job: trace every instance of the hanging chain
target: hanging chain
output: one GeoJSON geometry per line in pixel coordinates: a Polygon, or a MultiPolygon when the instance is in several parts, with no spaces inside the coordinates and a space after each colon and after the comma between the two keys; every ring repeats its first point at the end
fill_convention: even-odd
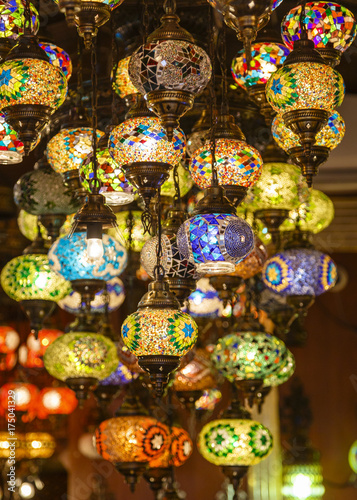
{"type": "Polygon", "coordinates": [[[91,72],[92,81],[92,151],[93,177],[90,181],[90,186],[92,194],[99,194],[100,184],[101,184],[98,178],[97,145],[97,80],[97,71],[96,64],[97,66],[96,47],[96,37],[93,37],[91,47],[91,67],[92,73],[91,72]]]}
{"type": "Polygon", "coordinates": [[[143,43],[145,46],[149,32],[150,22],[150,18],[148,4],[148,0],[144,0],[144,4],[142,16],[143,36],[143,43]]]}
{"type": "Polygon", "coordinates": [[[31,13],[31,7],[30,9],[31,3],[31,1],[30,0],[26,0],[25,4],[24,15],[25,19],[24,26],[24,34],[27,35],[31,35],[32,33],[31,13]]]}
{"type": "Polygon", "coordinates": [[[212,166],[212,185],[218,185],[218,178],[216,166],[216,158],[215,154],[216,150],[215,131],[216,127],[216,119],[214,115],[214,112],[216,108],[215,80],[215,51],[214,28],[214,18],[212,12],[213,8],[209,6],[209,49],[212,68],[212,74],[210,88],[210,126],[210,147],[212,166]]]}
{"type": "Polygon", "coordinates": [[[173,177],[175,190],[174,201],[174,205],[181,207],[181,195],[179,181],[178,169],[178,165],[175,165],[175,166],[173,170],[173,177]]]}
{"type": "Polygon", "coordinates": [[[157,236],[158,240],[157,249],[157,261],[156,265],[154,269],[154,276],[156,280],[163,280],[165,275],[165,271],[161,263],[162,255],[163,255],[162,248],[162,234],[161,211],[161,187],[159,187],[158,191],[157,200],[158,198],[157,205],[157,236]]]}
{"type": "Polygon", "coordinates": [[[133,250],[132,246],[133,244],[133,237],[134,219],[133,214],[131,209],[130,208],[128,217],[126,220],[126,225],[128,229],[128,248],[129,250],[133,250]]]}
{"type": "Polygon", "coordinates": [[[225,24],[223,24],[220,34],[219,39],[219,49],[218,56],[220,67],[221,74],[222,78],[222,86],[221,91],[222,91],[221,114],[228,114],[228,84],[226,66],[227,54],[226,33],[225,24]]]}
{"type": "MultiPolygon", "coordinates": [[[[111,16],[111,23],[112,39],[111,43],[112,55],[112,66],[113,70],[112,77],[112,84],[116,78],[116,74],[118,63],[118,53],[116,41],[116,30],[115,19],[114,21],[115,16],[111,16]]],[[[119,123],[116,93],[112,85],[111,89],[112,95],[111,110],[112,118],[110,123],[113,125],[118,125],[119,123]]]]}

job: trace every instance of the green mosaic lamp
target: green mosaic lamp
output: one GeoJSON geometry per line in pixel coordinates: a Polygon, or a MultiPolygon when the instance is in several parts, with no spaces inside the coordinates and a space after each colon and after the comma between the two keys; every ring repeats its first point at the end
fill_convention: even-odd
{"type": "Polygon", "coordinates": [[[237,400],[233,400],[230,408],[224,411],[219,418],[210,422],[203,427],[199,434],[197,443],[199,452],[206,460],[215,465],[221,467],[223,474],[227,476],[232,484],[236,493],[234,498],[238,498],[238,493],[239,485],[241,480],[247,472],[249,467],[259,463],[268,456],[272,449],[273,445],[273,439],[271,433],[265,426],[258,422],[251,419],[249,412],[243,408],[237,400]]]}
{"type": "Polygon", "coordinates": [[[87,332],[70,332],[58,338],[48,347],[44,356],[44,362],[46,370],[55,378],[64,382],[75,392],[79,402],[87,399],[89,391],[95,387],[99,381],[103,380],[113,373],[118,366],[119,361],[116,350],[115,344],[108,338],[99,334],[87,332]]]}

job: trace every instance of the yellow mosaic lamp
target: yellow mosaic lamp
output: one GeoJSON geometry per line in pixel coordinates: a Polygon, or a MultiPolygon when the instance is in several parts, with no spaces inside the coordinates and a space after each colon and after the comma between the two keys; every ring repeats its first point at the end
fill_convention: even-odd
{"type": "Polygon", "coordinates": [[[28,432],[24,435],[25,457],[29,459],[45,459],[49,458],[54,454],[56,446],[56,442],[52,435],[48,433],[42,432],[28,432]]]}
{"type": "Polygon", "coordinates": [[[129,106],[134,101],[136,96],[138,92],[136,88],[132,83],[130,79],[128,71],[129,67],[130,55],[120,60],[117,65],[115,72],[115,77],[113,83],[113,88],[120,98],[124,99],[127,106],[129,106]]]}

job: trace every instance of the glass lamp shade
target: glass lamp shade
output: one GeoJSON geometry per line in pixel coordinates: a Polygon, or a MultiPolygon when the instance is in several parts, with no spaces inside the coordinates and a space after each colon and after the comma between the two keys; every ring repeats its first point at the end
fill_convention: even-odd
{"type": "Polygon", "coordinates": [[[65,333],[60,330],[54,329],[42,328],[38,333],[38,338],[36,339],[34,335],[30,333],[27,339],[26,343],[29,349],[35,352],[42,357],[45,353],[49,345],[53,343],[56,339],[60,337],[65,333]]]}
{"type": "MultiPolygon", "coordinates": [[[[163,250],[160,262],[164,269],[166,277],[183,278],[190,278],[195,279],[196,275],[196,271],[194,265],[186,259],[184,257],[179,251],[176,240],[176,235],[162,235],[161,239],[162,249],[163,250]]],[[[141,252],[141,264],[148,275],[152,278],[154,278],[154,270],[157,263],[157,253],[158,237],[156,236],[146,242],[141,252]]]]}
{"type": "Polygon", "coordinates": [[[115,78],[113,82],[113,87],[116,92],[119,96],[119,97],[123,99],[127,96],[138,92],[136,88],[132,83],[129,76],[129,67],[130,55],[128,57],[121,59],[118,63],[115,73],[115,78]]]}
{"type": "MultiPolygon", "coordinates": [[[[317,134],[315,144],[318,146],[324,146],[332,150],[336,148],[339,145],[343,138],[345,133],[345,123],[342,117],[337,111],[333,111],[330,115],[327,122],[321,130],[317,134]]],[[[285,125],[283,118],[279,114],[273,119],[272,126],[272,134],[279,147],[288,152],[291,149],[295,147],[301,147],[301,144],[298,135],[293,132],[290,128],[285,125]]]]}
{"type": "Polygon", "coordinates": [[[218,389],[212,388],[214,389],[205,390],[202,395],[199,399],[195,401],[195,409],[198,411],[204,410],[209,411],[213,411],[222,398],[222,394],[218,389]]]}
{"type": "Polygon", "coordinates": [[[24,435],[17,432],[13,437],[15,437],[14,443],[15,449],[10,449],[9,433],[2,431],[0,434],[0,459],[7,459],[16,457],[17,461],[23,459],[25,455],[24,446],[24,435]]]}
{"type": "Polygon", "coordinates": [[[349,451],[348,461],[351,468],[354,473],[357,474],[357,439],[352,445],[349,451]]]}
{"type": "Polygon", "coordinates": [[[55,378],[64,381],[69,378],[94,378],[98,380],[102,380],[109,376],[117,367],[119,362],[114,343],[108,338],[102,335],[98,334],[84,332],[78,333],[74,332],[65,334],[54,341],[48,348],[44,356],[44,362],[46,370],[55,378]]]}
{"type": "Polygon", "coordinates": [[[61,70],[65,76],[68,81],[72,74],[72,63],[70,58],[66,51],[52,43],[48,42],[44,42],[40,41],[39,44],[41,48],[45,51],[50,60],[53,65],[61,70]]]}
{"type": "Polygon", "coordinates": [[[197,347],[193,360],[180,370],[176,371],[173,386],[174,390],[178,392],[181,391],[201,391],[213,388],[216,384],[216,374],[211,361],[209,353],[204,349],[197,347]]]}
{"type": "Polygon", "coordinates": [[[197,325],[189,315],[178,310],[168,309],[154,309],[144,308],[139,310],[127,317],[122,326],[122,336],[125,346],[136,356],[176,356],[181,357],[187,353],[194,345],[197,339],[197,325]]]}
{"type": "Polygon", "coordinates": [[[188,299],[188,305],[187,312],[194,317],[216,317],[221,316],[223,309],[223,301],[219,297],[218,293],[210,283],[208,278],[201,278],[196,285],[196,290],[191,293],[188,299]]]}
{"type": "Polygon", "coordinates": [[[212,354],[212,360],[217,369],[221,373],[231,382],[251,379],[256,380],[266,378],[269,374],[278,372],[286,360],[287,354],[287,350],[284,342],[269,334],[262,332],[239,332],[226,335],[218,340],[217,344],[212,354]]]}
{"type": "Polygon", "coordinates": [[[24,104],[25,105],[40,105],[50,107],[54,111],[59,108],[64,101],[67,93],[67,81],[62,71],[50,63],[44,60],[28,58],[22,59],[14,59],[3,62],[0,69],[0,109],[14,105],[24,104]]]}
{"type": "MultiPolygon", "coordinates": [[[[98,291],[95,295],[95,299],[90,302],[91,313],[104,313],[106,307],[108,306],[108,312],[112,312],[116,310],[121,306],[125,299],[125,292],[123,283],[120,278],[116,277],[106,282],[106,289],[98,291]],[[109,303],[107,305],[107,299],[109,299],[109,303]]],[[[72,314],[78,314],[81,309],[82,299],[79,293],[72,290],[65,298],[58,302],[59,307],[72,314]]]]}
{"type": "Polygon", "coordinates": [[[249,209],[253,211],[271,209],[278,209],[291,210],[298,207],[302,199],[306,198],[308,191],[307,186],[303,178],[299,167],[287,163],[279,162],[269,162],[263,164],[261,176],[256,183],[251,189],[249,195],[249,209]]]}
{"type": "MultiPolygon", "coordinates": [[[[182,161],[178,165],[177,171],[180,189],[180,193],[181,197],[185,196],[189,192],[193,185],[193,181],[189,171],[182,165],[182,161]]],[[[174,197],[176,192],[174,182],[174,170],[170,170],[169,178],[165,181],[161,187],[161,196],[174,197]]]]}
{"type": "Polygon", "coordinates": [[[138,162],[159,162],[168,163],[173,166],[178,165],[184,155],[185,149],[185,135],[181,129],[175,129],[172,142],[168,142],[165,130],[161,125],[159,118],[153,117],[140,117],[136,118],[129,118],[112,130],[108,144],[110,153],[115,162],[121,167],[127,165],[138,162]]]}
{"type": "Polygon", "coordinates": [[[254,236],[251,227],[242,219],[234,215],[233,214],[199,214],[185,221],[180,227],[177,236],[177,240],[178,248],[184,257],[195,264],[197,272],[201,273],[218,274],[233,272],[236,264],[253,250],[254,246],[254,236]]]}
{"type": "MultiPolygon", "coordinates": [[[[69,171],[79,169],[89,154],[92,153],[92,128],[81,127],[83,128],[71,128],[73,129],[64,128],[49,141],[47,147],[47,155],[48,161],[55,172],[62,174],[69,171]]],[[[97,129],[97,141],[105,134],[97,129]]]]}
{"type": "Polygon", "coordinates": [[[172,426],[170,427],[169,446],[159,457],[155,458],[149,462],[149,468],[167,468],[171,466],[178,467],[182,466],[188,459],[191,455],[193,450],[193,443],[187,431],[179,427],[172,426]]]}
{"type": "Polygon", "coordinates": [[[118,241],[111,237],[104,234],[102,239],[104,252],[101,258],[93,260],[88,257],[87,252],[87,246],[86,233],[79,232],[72,235],[71,239],[65,236],[57,239],[50,249],[48,255],[50,267],[57,273],[69,281],[88,279],[97,279],[107,281],[121,274],[125,268],[127,263],[127,251],[118,241]]]}
{"type": "Polygon", "coordinates": [[[330,225],[334,217],[334,205],[331,199],[324,193],[315,189],[311,189],[310,194],[306,202],[301,204],[297,209],[290,211],[289,216],[283,223],[280,228],[283,231],[292,230],[296,227],[298,216],[299,218],[299,228],[303,231],[308,231],[315,234],[320,232],[330,225]]]}
{"type": "Polygon", "coordinates": [[[42,357],[40,357],[36,351],[33,351],[23,344],[19,347],[18,354],[18,361],[20,365],[26,368],[43,368],[44,366],[43,360],[42,357]]]}
{"type": "Polygon", "coordinates": [[[323,497],[325,490],[323,483],[322,466],[318,463],[304,463],[299,464],[283,465],[283,481],[282,492],[285,500],[297,500],[304,499],[319,500],[323,497]]]}
{"type": "Polygon", "coordinates": [[[240,51],[232,61],[231,70],[233,78],[239,86],[246,90],[255,85],[265,85],[273,73],[282,65],[290,51],[289,49],[282,44],[270,42],[258,42],[252,44],[251,51],[251,59],[249,69],[248,68],[246,57],[244,50],[240,51]]]}
{"type": "MultiPolygon", "coordinates": [[[[25,15],[24,16],[26,1],[24,0],[0,0],[0,38],[6,38],[15,39],[24,33],[25,15]]],[[[31,14],[31,32],[36,34],[39,28],[39,16],[37,10],[31,2],[30,6],[31,14]]]]}
{"type": "MultiPolygon", "coordinates": [[[[134,194],[136,191],[126,178],[124,172],[117,164],[110,155],[108,147],[106,147],[97,149],[97,175],[101,183],[101,186],[99,192],[105,196],[107,205],[119,205],[131,203],[134,199],[134,194]]],[[[91,191],[90,186],[90,181],[94,178],[93,167],[93,154],[90,154],[81,166],[80,173],[83,187],[89,192],[91,191]]]]}
{"type": "Polygon", "coordinates": [[[20,342],[20,337],[18,333],[10,326],[0,326],[0,353],[4,354],[11,353],[15,352],[20,342]]]}
{"type": "MultiPolygon", "coordinates": [[[[116,214],[118,229],[129,247],[130,235],[131,233],[131,250],[135,252],[140,252],[142,249],[146,241],[148,241],[150,237],[149,233],[144,233],[143,227],[141,219],[142,212],[138,211],[121,211],[116,214]],[[133,226],[130,232],[130,225],[133,226]]],[[[116,232],[112,230],[108,230],[108,234],[114,237],[116,232]]]]}
{"type": "Polygon", "coordinates": [[[265,285],[273,291],[284,296],[295,295],[306,295],[317,296],[327,291],[333,287],[337,278],[337,268],[333,261],[328,255],[313,249],[295,248],[279,252],[267,260],[262,272],[262,278],[265,285]]]}
{"type": "Polygon", "coordinates": [[[108,377],[100,382],[101,387],[102,386],[112,385],[117,386],[123,386],[128,384],[134,380],[137,376],[137,374],[132,373],[123,363],[119,362],[116,370],[108,377]]]}
{"type": "Polygon", "coordinates": [[[138,48],[131,57],[129,64],[129,75],[132,82],[139,92],[145,95],[151,91],[164,90],[178,90],[187,92],[196,95],[202,92],[207,85],[211,77],[212,70],[210,60],[205,51],[196,45],[190,42],[181,40],[161,40],[156,42],[149,42],[138,48]]]}
{"type": "Polygon", "coordinates": [[[44,432],[30,432],[25,434],[25,457],[28,459],[34,459],[32,460],[50,458],[54,454],[56,446],[56,442],[54,438],[49,434],[44,432]]]}
{"type": "Polygon", "coordinates": [[[194,155],[197,150],[205,145],[209,132],[209,127],[208,129],[200,130],[193,132],[187,136],[187,143],[186,150],[189,157],[195,156],[194,155]]]}
{"type": "Polygon", "coordinates": [[[127,462],[147,462],[160,456],[169,447],[169,430],[167,426],[153,418],[145,416],[123,416],[110,419],[102,422],[96,430],[96,444],[98,453],[106,460],[116,463],[127,462]]]}
{"type": "Polygon", "coordinates": [[[277,70],[270,78],[266,86],[266,94],[268,102],[277,113],[284,113],[290,111],[301,109],[319,109],[332,112],[336,108],[342,103],[344,96],[344,85],[342,76],[330,66],[314,62],[301,62],[284,66],[277,70]]]}
{"type": "Polygon", "coordinates": [[[292,353],[287,349],[287,356],[284,362],[278,371],[270,374],[264,378],[264,387],[275,387],[280,385],[286,382],[293,374],[295,370],[295,359],[292,353]]]}
{"type": "MultiPolygon", "coordinates": [[[[249,187],[255,183],[260,176],[262,163],[263,162],[259,152],[253,147],[249,145],[244,141],[233,139],[222,139],[216,139],[216,148],[215,153],[218,181],[220,185],[237,185],[245,187],[249,187]]],[[[212,158],[210,146],[210,142],[208,140],[203,147],[197,150],[191,158],[190,167],[190,172],[193,180],[198,187],[203,189],[210,186],[212,182],[212,158]]]]}
{"type": "Polygon", "coordinates": [[[45,388],[40,391],[37,406],[37,417],[41,419],[46,419],[50,415],[68,415],[76,409],[78,402],[75,393],[70,389],[65,387],[49,388],[45,388]]]}
{"type": "Polygon", "coordinates": [[[15,407],[15,412],[27,412],[28,414],[32,414],[32,418],[34,418],[34,415],[37,404],[37,399],[39,394],[39,390],[36,385],[27,383],[14,382],[12,383],[4,384],[0,390],[0,398],[1,412],[4,416],[4,412],[6,412],[8,407],[8,399],[10,394],[12,397],[11,402],[13,402],[15,407]]]}
{"type": "Polygon", "coordinates": [[[198,436],[198,449],[203,458],[217,466],[249,466],[257,464],[263,459],[268,456],[272,449],[273,443],[273,439],[269,430],[257,421],[242,419],[218,419],[210,422],[203,427],[198,436]]]}
{"type": "Polygon", "coordinates": [[[49,261],[46,255],[38,254],[29,254],[17,257],[8,262],[4,267],[1,273],[1,286],[10,298],[17,301],[34,300],[44,300],[57,302],[66,296],[70,290],[70,285],[64,278],[53,272],[49,264],[49,261]]]}
{"type": "Polygon", "coordinates": [[[43,225],[38,221],[38,216],[29,213],[22,209],[21,209],[18,216],[17,221],[21,234],[31,241],[34,241],[38,235],[38,224],[40,225],[40,229],[43,239],[47,240],[47,232],[43,225]]]}
{"type": "MultiPolygon", "coordinates": [[[[119,6],[123,1],[124,0],[95,0],[99,3],[101,3],[110,6],[108,7],[112,10],[119,6]]],[[[80,0],[83,1],[84,3],[88,2],[90,2],[93,0],[80,0]]]]}
{"type": "Polygon", "coordinates": [[[255,236],[254,240],[255,242],[253,251],[248,254],[243,260],[236,265],[235,270],[231,275],[240,277],[245,280],[250,278],[261,272],[264,264],[268,257],[267,250],[265,246],[259,238],[255,236]]]}
{"type": "MultiPolygon", "coordinates": [[[[352,12],[338,3],[328,2],[306,2],[303,21],[307,33],[308,39],[313,41],[316,49],[330,48],[343,52],[352,44],[356,35],[356,22],[352,12]]],[[[301,33],[300,20],[301,10],[301,6],[297,6],[290,10],[288,14],[283,19],[281,27],[283,40],[286,46],[292,49],[295,41],[300,39],[301,33]]]]}
{"type": "Polygon", "coordinates": [[[72,192],[67,189],[64,184],[61,175],[55,172],[47,165],[45,165],[26,173],[19,178],[14,187],[14,201],[18,207],[33,215],[60,214],[68,215],[74,213],[78,208],[78,201],[72,197],[72,192]]]}
{"type": "Polygon", "coordinates": [[[18,135],[15,131],[6,121],[4,116],[0,114],[0,164],[14,164],[19,163],[22,161],[24,153],[24,146],[22,142],[18,139],[18,135]]]}

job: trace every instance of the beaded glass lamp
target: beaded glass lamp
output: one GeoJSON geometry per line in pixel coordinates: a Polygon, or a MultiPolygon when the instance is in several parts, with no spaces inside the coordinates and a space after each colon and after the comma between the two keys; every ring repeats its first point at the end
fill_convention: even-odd
{"type": "MultiPolygon", "coordinates": [[[[334,66],[339,63],[342,54],[353,42],[356,35],[356,22],[353,13],[343,6],[333,2],[307,2],[304,6],[303,22],[307,33],[308,39],[313,41],[315,47],[321,54],[328,63],[334,66]]],[[[302,6],[297,6],[288,12],[282,22],[282,38],[287,47],[292,49],[295,41],[300,39],[301,35],[300,17],[302,6]]]]}
{"type": "Polygon", "coordinates": [[[68,81],[72,74],[72,63],[70,58],[66,51],[52,43],[43,41],[40,41],[39,45],[45,52],[49,58],[50,61],[53,65],[61,70],[65,76],[68,81]]]}

